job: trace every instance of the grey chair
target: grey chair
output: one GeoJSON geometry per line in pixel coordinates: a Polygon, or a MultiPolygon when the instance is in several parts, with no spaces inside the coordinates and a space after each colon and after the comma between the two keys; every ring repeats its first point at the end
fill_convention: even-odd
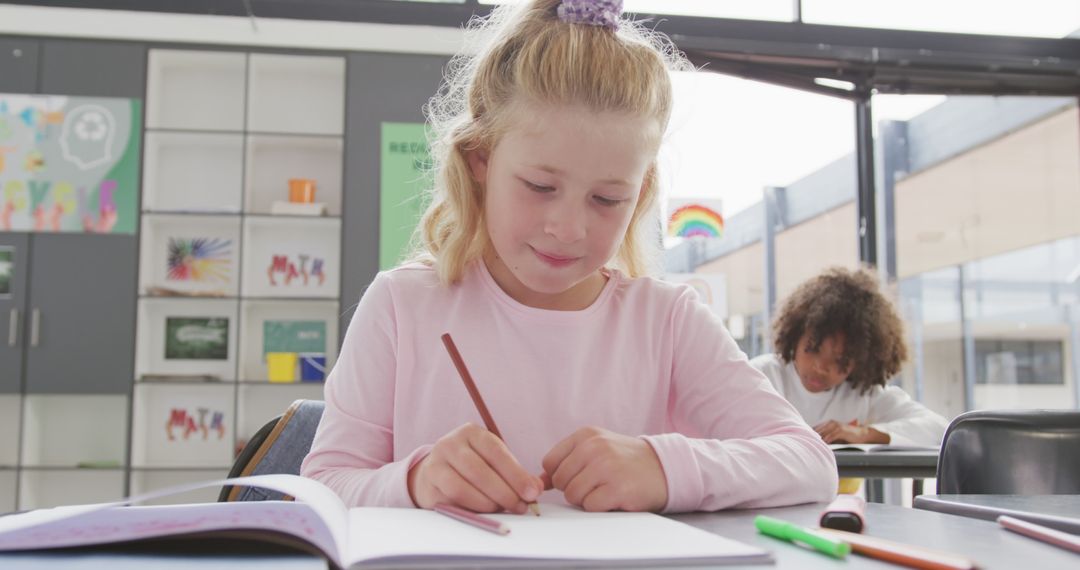
{"type": "MultiPolygon", "coordinates": [[[[266,474],[299,474],[302,461],[309,451],[325,406],[324,401],[300,399],[293,402],[283,414],[267,422],[248,442],[237,458],[228,476],[233,477],[266,474]]],[[[250,487],[224,486],[219,495],[219,502],[238,501],[280,500],[289,498],[281,493],[266,489],[250,487]]]]}
{"type": "Polygon", "coordinates": [[[1042,410],[979,410],[958,415],[950,424],[943,438],[937,470],[938,494],[1010,494],[1027,495],[1080,494],[1080,411],[1042,410]]]}

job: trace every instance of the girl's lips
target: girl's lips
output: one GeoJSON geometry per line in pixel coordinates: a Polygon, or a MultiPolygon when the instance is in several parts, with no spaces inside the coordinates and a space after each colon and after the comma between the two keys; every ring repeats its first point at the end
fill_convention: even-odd
{"type": "Polygon", "coordinates": [[[532,249],[539,259],[545,263],[554,267],[564,267],[571,264],[579,258],[573,257],[564,257],[545,253],[537,249],[533,248],[532,249]]]}

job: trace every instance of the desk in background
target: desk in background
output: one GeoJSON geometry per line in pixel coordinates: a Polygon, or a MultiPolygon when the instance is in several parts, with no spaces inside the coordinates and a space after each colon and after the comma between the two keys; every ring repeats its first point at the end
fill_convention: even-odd
{"type": "Polygon", "coordinates": [[[914,508],[992,521],[1001,515],[1011,516],[1074,534],[1080,534],[1080,495],[974,495],[953,494],[949,495],[923,495],[914,499],[914,508]]]}
{"type": "Polygon", "coordinates": [[[890,451],[872,452],[836,450],[834,454],[836,458],[839,475],[843,477],[866,477],[866,497],[869,502],[882,502],[884,493],[881,479],[914,478],[914,495],[921,495],[922,479],[936,477],[938,451],[890,451]]]}
{"type": "MultiPolygon", "coordinates": [[[[1071,552],[1007,531],[992,522],[882,504],[868,504],[865,512],[868,526],[866,534],[973,558],[985,570],[1032,568],[1043,570],[1076,568],[1079,557],[1071,552]]],[[[853,554],[845,560],[837,560],[792,544],[758,534],[753,525],[754,515],[764,514],[808,526],[815,526],[825,503],[790,507],[676,515],[672,518],[733,539],[767,549],[773,553],[777,564],[729,567],[762,570],[828,569],[841,570],[888,569],[895,570],[898,566],[853,554]]],[[[268,558],[265,554],[227,557],[192,554],[176,555],[85,553],[48,553],[0,554],[0,568],[103,570],[121,570],[148,568],[171,570],[212,568],[226,570],[309,570],[328,567],[325,562],[315,557],[293,556],[268,558]]]]}

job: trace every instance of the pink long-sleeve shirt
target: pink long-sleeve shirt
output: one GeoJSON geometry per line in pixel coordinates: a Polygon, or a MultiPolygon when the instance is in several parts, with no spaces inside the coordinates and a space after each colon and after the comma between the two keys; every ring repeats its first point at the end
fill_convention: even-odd
{"type": "Polygon", "coordinates": [[[434,270],[418,264],[380,273],[365,292],[348,328],[339,358],[325,385],[326,408],[311,449],[302,466],[302,474],[327,484],[350,506],[414,507],[407,489],[407,470],[427,454],[436,440],[466,422],[484,425],[439,337],[450,332],[510,450],[530,473],[542,473],[541,460],[559,440],[588,425],[644,438],[659,456],[668,486],[667,512],[784,505],[832,499],[838,486],[834,454],[744,356],[715,315],[686,287],[647,278],[630,279],[614,270],[599,297],[584,311],[557,311],[532,308],[516,302],[498,286],[482,262],[474,262],[459,283],[448,287],[439,284],[434,270]]]}

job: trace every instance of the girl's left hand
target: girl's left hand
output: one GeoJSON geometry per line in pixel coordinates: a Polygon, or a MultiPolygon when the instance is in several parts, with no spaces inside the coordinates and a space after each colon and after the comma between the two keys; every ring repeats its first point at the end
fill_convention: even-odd
{"type": "Polygon", "coordinates": [[[827,444],[838,443],[881,443],[886,444],[890,442],[891,437],[887,434],[866,426],[860,426],[853,423],[845,424],[834,420],[830,420],[817,425],[813,428],[823,439],[827,444]]]}
{"type": "Polygon", "coordinates": [[[628,511],[660,511],[667,503],[668,495],[666,478],[658,456],[647,441],[594,427],[586,427],[580,429],[554,446],[542,461],[545,472],[543,478],[555,488],[562,490],[568,503],[593,512],[617,510],[628,511]]]}

